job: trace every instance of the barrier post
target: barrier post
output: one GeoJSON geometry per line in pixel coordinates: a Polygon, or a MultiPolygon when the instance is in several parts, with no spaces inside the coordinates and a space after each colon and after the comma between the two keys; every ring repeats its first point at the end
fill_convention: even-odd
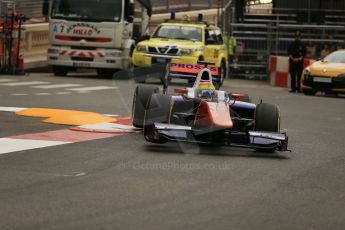
{"type": "Polygon", "coordinates": [[[8,2],[6,13],[0,18],[3,18],[2,22],[0,21],[0,41],[1,45],[0,48],[0,56],[1,54],[0,63],[0,72],[8,74],[24,74],[24,67],[20,52],[21,34],[22,26],[22,22],[26,20],[25,16],[18,15],[16,11],[14,2],[8,2]]]}

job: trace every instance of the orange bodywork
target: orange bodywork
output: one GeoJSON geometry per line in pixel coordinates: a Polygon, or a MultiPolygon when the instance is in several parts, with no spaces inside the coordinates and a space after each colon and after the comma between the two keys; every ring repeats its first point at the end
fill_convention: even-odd
{"type": "Polygon", "coordinates": [[[233,127],[233,123],[231,118],[230,113],[229,105],[226,103],[219,103],[213,102],[203,101],[200,107],[197,112],[197,115],[195,121],[195,126],[212,127],[231,128],[233,127]]]}

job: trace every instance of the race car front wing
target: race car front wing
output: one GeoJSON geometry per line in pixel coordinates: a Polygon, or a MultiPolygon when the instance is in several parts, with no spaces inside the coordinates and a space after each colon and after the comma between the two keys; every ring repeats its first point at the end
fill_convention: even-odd
{"type": "MultiPolygon", "coordinates": [[[[223,145],[226,146],[231,146],[245,148],[250,148],[260,150],[269,150],[274,149],[278,151],[288,151],[288,137],[287,133],[278,133],[255,131],[250,131],[243,134],[243,139],[246,139],[245,144],[239,144],[231,142],[231,132],[229,137],[230,142],[224,142],[223,145]]],[[[149,128],[150,132],[147,134],[151,136],[151,138],[158,139],[163,138],[170,141],[178,141],[199,143],[208,144],[215,144],[204,140],[199,140],[197,136],[193,135],[194,131],[192,127],[188,126],[170,124],[162,123],[155,123],[149,128]]]]}

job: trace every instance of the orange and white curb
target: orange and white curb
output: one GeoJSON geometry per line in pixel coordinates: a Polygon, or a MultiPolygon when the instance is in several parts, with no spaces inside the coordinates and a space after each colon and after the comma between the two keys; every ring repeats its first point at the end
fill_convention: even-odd
{"type": "MultiPolygon", "coordinates": [[[[56,130],[52,131],[12,136],[4,138],[0,138],[0,155],[3,154],[21,151],[64,145],[74,143],[83,142],[114,137],[128,134],[138,132],[139,130],[132,126],[132,122],[131,118],[108,114],[108,117],[116,118],[114,122],[107,122],[95,124],[89,124],[73,127],[68,129],[56,130]]],[[[25,110],[28,108],[8,107],[0,107],[0,112],[10,112],[17,113],[25,110]]]]}

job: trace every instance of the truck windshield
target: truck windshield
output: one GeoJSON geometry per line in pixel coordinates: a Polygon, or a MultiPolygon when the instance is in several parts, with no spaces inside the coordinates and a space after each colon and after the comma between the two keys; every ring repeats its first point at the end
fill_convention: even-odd
{"type": "Polygon", "coordinates": [[[122,0],[82,0],[84,1],[76,0],[53,0],[51,17],[54,19],[64,19],[68,20],[89,21],[101,21],[118,22],[121,20],[122,4],[122,0]]]}
{"type": "Polygon", "coordinates": [[[172,39],[185,40],[198,41],[202,41],[202,29],[200,28],[189,26],[183,26],[165,25],[161,25],[157,30],[153,36],[153,38],[163,38],[172,39]]]}

